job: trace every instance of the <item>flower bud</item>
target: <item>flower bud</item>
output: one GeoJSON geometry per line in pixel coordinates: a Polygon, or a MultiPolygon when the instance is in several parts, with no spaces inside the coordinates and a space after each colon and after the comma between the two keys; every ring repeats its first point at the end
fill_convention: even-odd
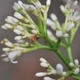
{"type": "Polygon", "coordinates": [[[63,71],[63,66],[61,64],[57,64],[56,67],[56,69],[60,75],[63,71]]]}
{"type": "Polygon", "coordinates": [[[46,75],[46,72],[38,72],[40,73],[36,73],[35,76],[38,77],[42,77],[46,75]]]}
{"type": "Polygon", "coordinates": [[[56,36],[59,38],[63,36],[63,35],[62,31],[58,30],[57,32],[56,30],[56,36]]]}
{"type": "Polygon", "coordinates": [[[79,65],[79,60],[77,59],[74,60],[75,65],[79,65]]]}
{"type": "Polygon", "coordinates": [[[75,74],[79,74],[80,70],[79,68],[76,68],[73,73],[75,74]]]}
{"type": "Polygon", "coordinates": [[[53,21],[56,21],[57,20],[57,16],[56,15],[52,13],[50,16],[53,21]]]}
{"type": "Polygon", "coordinates": [[[44,76],[44,80],[54,80],[51,78],[46,76],[45,78],[44,76]]]}
{"type": "Polygon", "coordinates": [[[50,5],[51,4],[51,0],[47,0],[46,3],[46,5],[50,5]]]}
{"type": "Polygon", "coordinates": [[[39,64],[43,67],[47,68],[48,66],[48,64],[44,62],[42,62],[39,64]]]}
{"type": "Polygon", "coordinates": [[[67,12],[66,11],[66,8],[62,5],[61,4],[60,8],[63,13],[67,12]]]}
{"type": "Polygon", "coordinates": [[[71,22],[67,28],[67,31],[70,31],[72,28],[73,30],[73,28],[75,25],[73,21],[72,24],[71,22]]]}
{"type": "Polygon", "coordinates": [[[47,62],[44,58],[40,58],[40,61],[46,63],[47,62]]]}

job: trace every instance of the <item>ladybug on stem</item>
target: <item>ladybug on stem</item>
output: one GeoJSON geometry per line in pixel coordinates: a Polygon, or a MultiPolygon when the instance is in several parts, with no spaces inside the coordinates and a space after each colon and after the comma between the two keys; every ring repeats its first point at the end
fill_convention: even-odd
{"type": "Polygon", "coordinates": [[[35,34],[35,35],[31,37],[30,41],[33,42],[34,42],[35,39],[39,39],[39,35],[37,34],[35,34]]]}

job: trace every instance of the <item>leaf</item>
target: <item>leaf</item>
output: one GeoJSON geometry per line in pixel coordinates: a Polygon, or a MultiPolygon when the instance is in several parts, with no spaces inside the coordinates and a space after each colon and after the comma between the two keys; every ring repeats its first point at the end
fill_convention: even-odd
{"type": "Polygon", "coordinates": [[[80,80],[80,74],[72,76],[78,80],[80,80]]]}

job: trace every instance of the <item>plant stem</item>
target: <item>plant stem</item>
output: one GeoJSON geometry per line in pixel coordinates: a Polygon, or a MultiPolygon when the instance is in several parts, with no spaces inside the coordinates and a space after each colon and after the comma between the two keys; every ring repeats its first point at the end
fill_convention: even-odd
{"type": "Polygon", "coordinates": [[[72,61],[73,63],[72,51],[70,46],[68,47],[67,48],[68,55],[71,63],[72,61]]]}
{"type": "Polygon", "coordinates": [[[60,50],[55,50],[57,51],[54,51],[62,61],[66,66],[69,70],[73,69],[69,66],[69,62],[66,58],[62,53],[60,50]]]}

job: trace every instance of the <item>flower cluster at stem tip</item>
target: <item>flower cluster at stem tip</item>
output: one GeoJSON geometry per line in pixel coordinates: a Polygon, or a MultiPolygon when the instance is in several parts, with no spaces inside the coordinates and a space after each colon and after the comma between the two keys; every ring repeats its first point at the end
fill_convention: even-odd
{"type": "MultiPolygon", "coordinates": [[[[48,15],[49,8],[51,4],[51,0],[46,0],[46,4],[44,5],[38,0],[29,0],[27,1],[31,4],[26,4],[19,0],[19,1],[14,3],[13,9],[15,10],[14,14],[14,18],[13,16],[7,16],[7,18],[5,20],[6,23],[3,26],[2,24],[2,29],[9,30],[11,30],[18,35],[14,37],[15,42],[14,43],[9,40],[10,39],[5,38],[0,42],[6,46],[7,47],[2,48],[2,49],[5,53],[0,56],[4,58],[2,60],[7,62],[18,63],[18,61],[15,61],[16,58],[20,56],[24,53],[32,51],[39,49],[45,49],[54,51],[58,56],[64,63],[68,68],[71,71],[65,71],[64,72],[63,67],[59,62],[56,66],[56,69],[51,66],[44,58],[40,58],[41,63],[40,65],[48,70],[46,71],[48,72],[42,72],[36,73],[37,78],[38,77],[43,77],[44,75],[44,80],[56,80],[47,76],[52,74],[54,75],[58,75],[62,76],[57,80],[64,80],[65,78],[66,77],[70,75],[75,75],[79,74],[80,70],[80,67],[79,62],[76,58],[74,61],[72,56],[71,49],[71,45],[73,41],[75,34],[79,27],[80,23],[80,13],[76,10],[70,5],[71,1],[72,0],[68,0],[66,4],[60,6],[60,10],[61,10],[65,17],[64,23],[60,23],[56,14],[52,13],[50,16],[50,18],[47,17],[48,15]],[[68,52],[69,62],[67,61],[65,56],[60,52],[59,47],[61,47],[65,48],[68,52]],[[38,41],[39,38],[42,38],[47,43],[44,45],[38,41]],[[36,15],[37,23],[35,22],[34,21],[29,14],[30,13],[34,15],[35,17],[36,15]],[[64,42],[62,41],[63,39],[64,41],[64,42]],[[27,41],[28,40],[30,41],[27,41]]],[[[77,6],[78,2],[79,1],[75,1],[71,4],[74,6],[77,6]]]]}

